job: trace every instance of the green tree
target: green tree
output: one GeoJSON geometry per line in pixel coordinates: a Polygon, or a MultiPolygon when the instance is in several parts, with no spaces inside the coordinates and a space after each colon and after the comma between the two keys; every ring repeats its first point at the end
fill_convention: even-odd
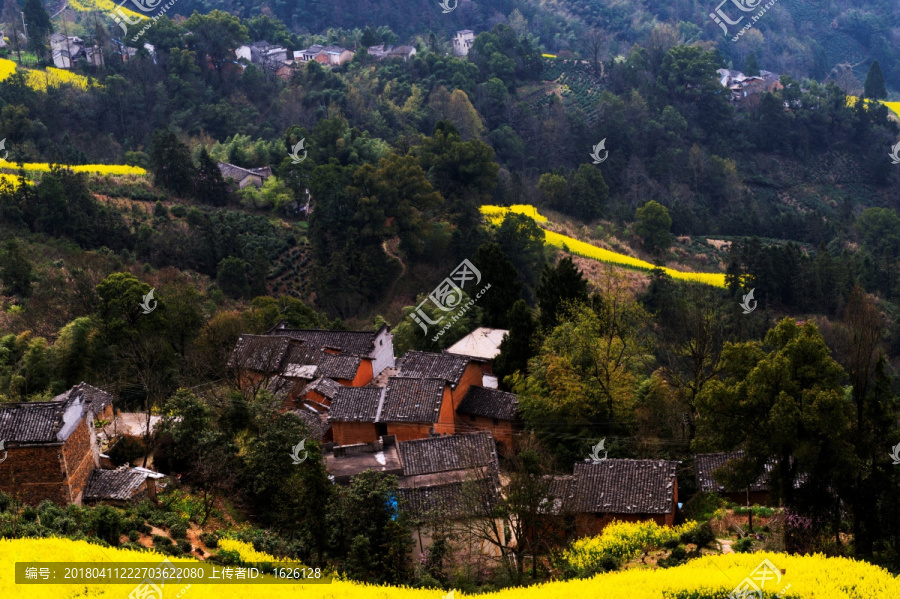
{"type": "Polygon", "coordinates": [[[485,283],[490,283],[491,287],[479,300],[478,305],[483,311],[482,325],[494,328],[508,328],[508,312],[510,308],[520,297],[522,285],[518,280],[515,266],[498,243],[492,242],[481,245],[476,252],[473,262],[480,272],[485,283]]]}
{"type": "Polygon", "coordinates": [[[874,60],[869,68],[864,85],[864,97],[868,99],[877,100],[887,98],[887,93],[884,76],[878,60],[874,60]]]}
{"type": "Polygon", "coordinates": [[[221,78],[221,69],[226,62],[234,59],[234,50],[249,39],[247,27],[243,25],[238,17],[226,12],[218,10],[214,10],[207,14],[201,14],[195,11],[183,24],[184,28],[192,34],[188,39],[188,45],[190,49],[196,51],[198,60],[201,60],[201,65],[205,65],[208,58],[221,78]]]}
{"type": "Polygon", "coordinates": [[[0,254],[0,281],[2,281],[4,294],[25,297],[29,296],[31,292],[31,287],[34,277],[32,265],[25,256],[16,240],[8,240],[0,254]]]}
{"type": "Polygon", "coordinates": [[[601,216],[606,206],[609,195],[609,188],[600,170],[591,164],[581,164],[572,177],[569,189],[570,200],[572,204],[571,215],[586,220],[592,220],[601,216]]]}
{"type": "Polygon", "coordinates": [[[525,215],[516,213],[508,213],[501,224],[496,233],[496,240],[503,251],[512,261],[516,268],[519,280],[523,283],[523,293],[527,301],[533,302],[535,297],[535,290],[540,280],[541,274],[546,262],[544,240],[545,234],[543,229],[531,218],[525,215]]]}
{"type": "Polygon", "coordinates": [[[216,161],[212,158],[204,145],[199,155],[197,169],[191,186],[195,191],[195,198],[199,201],[214,206],[223,206],[227,204],[228,198],[228,186],[224,179],[216,161]]]}
{"type": "Polygon", "coordinates": [[[234,256],[230,256],[223,259],[219,264],[217,268],[216,282],[222,291],[227,295],[234,298],[245,298],[249,297],[251,293],[250,284],[248,277],[248,273],[250,266],[245,260],[234,256]]]}
{"type": "Polygon", "coordinates": [[[865,209],[857,220],[856,227],[864,246],[875,255],[882,256],[897,257],[900,253],[900,218],[895,211],[889,208],[876,208],[865,209]]]}
{"type": "MultiPolygon", "coordinates": [[[[404,307],[403,318],[393,330],[395,348],[401,354],[409,350],[437,352],[448,347],[476,328],[481,321],[481,309],[477,302],[466,308],[471,300],[464,291],[461,299],[454,310],[446,311],[440,308],[431,300],[421,295],[417,298],[417,302],[422,305],[418,309],[425,313],[424,319],[417,311],[417,306],[404,307]],[[413,313],[425,324],[426,329],[411,317],[413,313]]],[[[485,295],[492,291],[492,287],[485,295]]]]}
{"type": "Polygon", "coordinates": [[[398,584],[408,579],[411,569],[408,553],[412,543],[404,511],[398,505],[398,489],[396,476],[374,471],[366,471],[354,476],[349,487],[341,488],[339,499],[333,506],[330,517],[335,535],[341,542],[342,553],[346,555],[345,566],[348,575],[353,579],[376,584],[398,584]]]}
{"type": "Polygon", "coordinates": [[[543,173],[539,179],[538,188],[547,206],[552,209],[559,210],[563,209],[566,203],[569,190],[568,182],[565,177],[554,173],[543,173]]]}
{"type": "Polygon", "coordinates": [[[536,293],[540,310],[540,321],[543,328],[549,330],[553,328],[559,323],[562,312],[567,309],[567,304],[588,301],[588,283],[574,263],[571,256],[565,256],[554,266],[546,265],[541,275],[541,281],[536,293]]]}
{"type": "Polygon", "coordinates": [[[760,70],[755,52],[751,52],[747,58],[745,63],[744,70],[745,74],[749,76],[759,76],[760,70]]]}
{"type": "Polygon", "coordinates": [[[785,318],[767,333],[763,342],[726,343],[721,358],[724,376],[707,384],[698,398],[698,446],[723,450],[744,449],[746,456],[739,465],[744,474],[760,476],[764,474],[772,461],[770,489],[786,506],[807,511],[812,507],[833,508],[826,501],[843,485],[842,478],[851,479],[855,466],[851,432],[852,405],[845,399],[842,385],[847,373],[834,360],[816,326],[810,322],[800,326],[791,318],[785,318]],[[802,475],[807,477],[806,483],[797,491],[796,484],[802,475]]]}
{"type": "Polygon", "coordinates": [[[27,27],[28,35],[28,48],[39,56],[44,56],[47,52],[47,38],[53,31],[53,26],[50,17],[41,0],[26,0],[22,10],[27,27]]]}
{"type": "Polygon", "coordinates": [[[670,232],[672,220],[666,207],[652,200],[636,210],[635,217],[635,232],[642,240],[646,249],[650,252],[656,254],[663,254],[671,246],[671,237],[670,232]]]}
{"type": "Polygon", "coordinates": [[[506,378],[517,373],[526,373],[528,362],[535,354],[536,335],[538,331],[538,324],[532,309],[528,306],[524,300],[520,299],[515,302],[510,309],[507,316],[509,332],[502,340],[500,346],[500,353],[494,361],[493,369],[498,378],[508,387],[512,386],[506,383],[506,378]]]}
{"type": "Polygon", "coordinates": [[[180,141],[175,133],[168,129],[155,131],[152,141],[150,156],[151,167],[154,177],[154,183],[181,197],[188,197],[192,195],[195,171],[189,149],[185,144],[180,141]]]}

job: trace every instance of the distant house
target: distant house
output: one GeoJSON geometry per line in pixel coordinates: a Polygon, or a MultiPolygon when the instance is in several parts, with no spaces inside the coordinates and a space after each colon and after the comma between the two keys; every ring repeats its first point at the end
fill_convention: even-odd
{"type": "MultiPolygon", "coordinates": [[[[769,484],[769,476],[775,464],[774,459],[766,464],[764,471],[749,488],[739,489],[727,489],[721,484],[715,480],[714,471],[721,469],[728,469],[734,461],[743,458],[746,454],[742,449],[737,451],[700,454],[694,455],[694,467],[697,480],[698,490],[705,493],[714,493],[724,496],[737,503],[743,504],[747,503],[759,505],[767,505],[771,503],[771,490],[769,484]]],[[[794,488],[800,488],[807,477],[801,474],[794,484],[794,488]]]]}
{"type": "Polygon", "coordinates": [[[377,46],[368,47],[368,54],[378,60],[389,58],[398,58],[406,62],[416,54],[416,47],[409,45],[401,45],[395,46],[382,44],[377,46]]]}
{"type": "Polygon", "coordinates": [[[7,44],[6,45],[5,36],[5,32],[1,30],[0,31],[0,49],[5,48],[7,44]]]}
{"type": "Polygon", "coordinates": [[[94,413],[89,399],[84,395],[77,395],[68,399],[57,401],[5,404],[0,407],[0,437],[4,442],[4,459],[0,464],[0,491],[31,504],[36,504],[48,499],[58,504],[81,503],[84,490],[92,470],[99,468],[100,460],[93,427],[94,413]]]}
{"type": "Polygon", "coordinates": [[[515,424],[517,420],[518,408],[518,397],[514,394],[479,386],[471,386],[457,408],[457,413],[463,418],[462,422],[475,429],[489,432],[505,454],[513,449],[515,424]],[[468,422],[464,419],[468,416],[468,422]]]}
{"type": "Polygon", "coordinates": [[[500,345],[504,337],[510,331],[502,329],[479,327],[464,337],[448,348],[443,352],[475,357],[486,360],[492,360],[498,356],[500,352],[500,345]]]}
{"type": "MultiPolygon", "coordinates": [[[[400,506],[409,513],[414,523],[413,537],[415,542],[413,553],[414,560],[421,557],[432,544],[435,524],[443,528],[452,523],[477,519],[490,519],[493,510],[500,498],[501,489],[498,460],[493,439],[486,433],[469,434],[426,438],[398,443],[402,474],[398,482],[400,506]]],[[[482,556],[497,557],[497,546],[480,539],[463,551],[467,559],[477,559],[482,556]]],[[[499,531],[504,541],[507,534],[502,520],[498,519],[489,528],[499,531]]]]}
{"type": "Polygon", "coordinates": [[[219,162],[218,167],[224,179],[230,179],[235,181],[240,189],[242,189],[249,185],[253,185],[260,188],[268,178],[272,176],[272,171],[270,167],[250,168],[245,168],[223,162],[219,162]]]}
{"type": "Polygon", "coordinates": [[[769,71],[761,70],[759,76],[749,76],[739,71],[728,69],[717,69],[720,84],[731,91],[729,99],[733,104],[749,99],[754,102],[762,92],[773,92],[784,88],[780,81],[780,75],[769,71]]]}
{"type": "Polygon", "coordinates": [[[291,380],[299,393],[309,382],[323,376],[347,386],[363,386],[372,380],[372,359],[352,355],[334,354],[315,347],[306,345],[301,341],[290,337],[277,335],[241,335],[227,364],[235,373],[242,387],[268,385],[276,377],[291,380]]]}
{"type": "Polygon", "coordinates": [[[375,331],[336,331],[317,329],[291,329],[282,321],[269,331],[269,335],[286,336],[300,341],[308,346],[322,349],[331,353],[356,356],[371,359],[374,377],[380,374],[384,369],[395,365],[393,342],[393,336],[389,326],[384,325],[375,331]]]}
{"type": "Polygon", "coordinates": [[[445,380],[450,387],[453,410],[457,408],[471,385],[482,385],[484,374],[490,373],[490,364],[485,360],[480,358],[449,353],[432,353],[416,351],[409,351],[397,362],[398,372],[397,376],[412,378],[439,378],[445,380]]]}
{"type": "Polygon", "coordinates": [[[315,61],[325,65],[334,66],[340,66],[353,59],[354,52],[344,47],[333,45],[324,46],[317,44],[303,50],[294,53],[294,58],[299,62],[304,63],[315,61]]]}
{"type": "Polygon", "coordinates": [[[88,47],[84,50],[86,62],[90,65],[96,67],[105,66],[105,60],[102,51],[99,46],[95,46],[91,47],[88,47]]]}
{"type": "Polygon", "coordinates": [[[114,470],[104,470],[100,469],[92,471],[83,494],[83,504],[88,505],[103,503],[120,506],[136,503],[145,498],[155,500],[157,495],[157,480],[163,476],[143,468],[132,468],[124,466],[114,470]]]}
{"type": "Polygon", "coordinates": [[[324,377],[318,377],[303,388],[300,392],[299,396],[305,402],[312,404],[312,407],[321,411],[325,411],[330,407],[333,400],[338,391],[344,387],[332,379],[324,377]]]}
{"type": "Polygon", "coordinates": [[[281,67],[288,58],[288,50],[283,47],[270,44],[265,41],[260,41],[249,45],[250,59],[252,63],[270,71],[275,71],[281,67]]]}
{"type": "Polygon", "coordinates": [[[113,405],[114,397],[107,392],[83,382],[63,393],[54,397],[52,401],[76,401],[83,402],[87,410],[92,416],[93,420],[99,420],[112,421],[115,415],[113,405]]]}
{"type": "Polygon", "coordinates": [[[678,490],[676,472],[678,462],[662,460],[607,459],[596,463],[576,463],[568,497],[564,501],[565,509],[574,514],[576,535],[581,536],[593,536],[599,534],[605,526],[614,520],[632,522],[649,520],[661,525],[673,526],[678,502],[678,490]]]}
{"type": "Polygon", "coordinates": [[[68,36],[58,33],[53,33],[50,38],[51,52],[54,64],[58,68],[71,69],[75,62],[80,56],[84,48],[84,41],[80,38],[76,36],[68,36]]]}
{"type": "Polygon", "coordinates": [[[462,30],[457,31],[452,41],[454,53],[457,56],[467,56],[469,50],[474,42],[475,36],[473,31],[469,30],[462,30]]]}

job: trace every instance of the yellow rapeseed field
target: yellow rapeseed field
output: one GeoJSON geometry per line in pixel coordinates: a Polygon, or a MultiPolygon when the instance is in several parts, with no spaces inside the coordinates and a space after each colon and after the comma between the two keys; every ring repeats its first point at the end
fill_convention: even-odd
{"type": "MultiPolygon", "coordinates": [[[[648,262],[609,250],[545,229],[545,243],[552,246],[565,249],[570,253],[603,262],[646,271],[653,270],[656,266],[648,262]]],[[[511,211],[529,216],[539,223],[545,223],[549,220],[537,212],[535,207],[528,205],[515,205],[509,208],[491,205],[481,206],[481,211],[492,224],[500,224],[507,213],[511,211]]],[[[725,288],[725,275],[721,273],[686,272],[664,267],[662,268],[671,278],[701,283],[720,288],[725,288]]]]}
{"type": "MultiPolygon", "coordinates": [[[[774,553],[735,553],[700,558],[671,569],[635,569],[599,575],[593,578],[515,588],[476,596],[482,599],[563,599],[586,598],[621,599],[659,599],[678,597],[696,599],[720,599],[725,597],[766,559],[784,572],[780,581],[770,580],[764,587],[768,599],[787,587],[786,597],[794,599],[894,599],[900,595],[900,581],[882,568],[846,558],[827,558],[821,555],[799,556],[774,553]]],[[[0,598],[30,599],[125,598],[132,589],[126,585],[16,585],[10,561],[97,562],[161,562],[165,557],[161,554],[100,547],[86,542],[61,539],[2,539],[0,543],[0,555],[9,560],[0,570],[0,598]]],[[[179,596],[183,599],[220,599],[224,597],[286,599],[441,599],[445,591],[367,585],[335,580],[332,584],[294,585],[194,584],[179,596]]],[[[196,563],[189,558],[168,558],[175,563],[196,563]]],[[[460,599],[465,595],[456,591],[455,598],[460,599]]]]}
{"type": "MultiPolygon", "coordinates": [[[[90,84],[88,78],[66,70],[49,67],[45,70],[21,69],[25,73],[27,85],[36,91],[45,91],[49,87],[58,87],[62,85],[71,85],[85,91],[90,84]]],[[[14,61],[6,59],[0,59],[0,82],[12,75],[18,67],[14,61]]]]}
{"type": "MultiPolygon", "coordinates": [[[[897,115],[900,116],[900,102],[889,102],[880,100],[878,101],[886,106],[897,115]]],[[[848,106],[855,106],[858,99],[858,97],[848,95],[846,98],[848,106]]],[[[867,99],[864,101],[867,103],[871,102],[871,100],[867,99]]]]}
{"type": "MultiPolygon", "coordinates": [[[[114,2],[111,0],[68,0],[68,6],[73,9],[80,12],[99,12],[113,14],[115,10],[119,7],[120,2],[114,2]]],[[[132,19],[136,18],[147,19],[148,15],[130,10],[125,6],[121,6],[121,10],[132,19]]]]}
{"type": "MultiPolygon", "coordinates": [[[[124,165],[87,164],[89,165],[58,165],[72,170],[76,172],[81,172],[104,175],[119,175],[117,176],[130,175],[143,176],[147,174],[146,170],[140,167],[124,165]]],[[[48,163],[24,163],[22,166],[26,172],[41,173],[50,172],[52,164],[48,163]]],[[[0,163],[0,169],[17,171],[20,165],[6,162],[8,163],[0,163]]]]}

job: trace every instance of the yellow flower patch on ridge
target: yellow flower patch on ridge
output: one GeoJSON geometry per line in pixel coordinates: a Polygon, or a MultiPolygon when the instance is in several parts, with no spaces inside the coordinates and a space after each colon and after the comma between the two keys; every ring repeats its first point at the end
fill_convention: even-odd
{"type": "MultiPolygon", "coordinates": [[[[573,254],[603,262],[640,270],[651,271],[658,267],[646,261],[592,245],[574,238],[545,229],[545,243],[573,254]]],[[[549,220],[537,212],[535,207],[528,205],[515,205],[509,208],[490,205],[481,206],[481,211],[492,224],[499,225],[510,211],[528,216],[540,223],[545,223],[549,220]]],[[[706,273],[681,271],[665,267],[660,267],[668,275],[675,279],[690,281],[721,288],[725,287],[725,275],[721,273],[706,273]]]]}

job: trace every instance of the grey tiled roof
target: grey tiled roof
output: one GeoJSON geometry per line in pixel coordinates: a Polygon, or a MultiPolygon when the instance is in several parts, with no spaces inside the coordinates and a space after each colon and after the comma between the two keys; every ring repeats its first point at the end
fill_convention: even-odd
{"type": "Polygon", "coordinates": [[[471,386],[456,410],[460,413],[511,421],[515,419],[518,408],[518,400],[515,394],[478,386],[471,386]]]}
{"type": "Polygon", "coordinates": [[[436,422],[439,418],[445,384],[445,380],[438,378],[417,378],[389,377],[387,385],[383,406],[380,417],[380,422],[404,422],[427,423],[436,422]]]}
{"type": "Polygon", "coordinates": [[[450,383],[453,389],[458,385],[469,362],[477,359],[471,357],[447,353],[431,353],[415,351],[408,351],[398,362],[399,376],[406,377],[429,378],[440,378],[450,383]]]}
{"type": "Polygon", "coordinates": [[[412,514],[416,519],[453,519],[477,516],[485,516],[490,514],[500,497],[500,482],[497,473],[492,473],[487,477],[459,482],[421,486],[415,486],[415,479],[404,481],[408,486],[401,485],[397,492],[401,503],[401,508],[412,514]]]}
{"type": "Polygon", "coordinates": [[[464,469],[485,467],[493,471],[498,470],[498,460],[492,436],[484,431],[477,433],[443,436],[400,442],[398,445],[404,476],[412,476],[452,471],[464,469]]]}
{"type": "Polygon", "coordinates": [[[331,404],[328,418],[329,422],[339,421],[344,422],[375,422],[377,417],[383,390],[382,388],[358,387],[341,387],[336,393],[331,404]]]}
{"type": "Polygon", "coordinates": [[[674,510],[674,494],[677,461],[655,460],[607,459],[598,463],[576,463],[574,469],[575,480],[572,495],[572,510],[577,513],[637,514],[665,514],[674,510]]]}
{"type": "MultiPolygon", "coordinates": [[[[726,466],[728,461],[742,458],[745,454],[742,449],[730,452],[723,452],[703,454],[695,454],[694,459],[694,465],[700,491],[714,493],[737,492],[745,491],[745,489],[727,490],[712,477],[713,470],[726,466]]],[[[750,492],[762,492],[770,490],[769,483],[769,476],[775,465],[775,460],[771,459],[765,466],[764,471],[750,487],[750,492]]],[[[799,473],[794,483],[794,488],[800,488],[806,481],[808,477],[805,473],[799,473]]]]}
{"type": "Polygon", "coordinates": [[[329,399],[333,399],[335,395],[342,386],[341,384],[327,377],[321,376],[308,384],[303,388],[300,394],[301,396],[305,396],[310,392],[315,391],[329,399]]]}
{"type": "Polygon", "coordinates": [[[367,357],[375,350],[375,340],[379,331],[336,331],[316,329],[293,329],[276,327],[269,331],[270,335],[286,336],[302,341],[305,346],[317,349],[327,348],[337,350],[344,354],[367,357]]]}
{"type": "Polygon", "coordinates": [[[127,468],[122,468],[115,470],[106,470],[98,469],[92,471],[83,494],[83,500],[129,500],[136,494],[147,479],[147,475],[127,468]]]}
{"type": "Polygon", "coordinates": [[[321,359],[319,366],[318,374],[329,378],[351,380],[355,378],[360,365],[361,360],[358,356],[344,355],[321,354],[321,359]]]}
{"type": "Polygon", "coordinates": [[[63,393],[53,398],[54,401],[65,401],[69,400],[78,401],[84,401],[84,409],[83,414],[90,412],[91,416],[94,417],[107,406],[113,403],[114,397],[109,393],[86,383],[82,382],[63,393]]]}
{"type": "Polygon", "coordinates": [[[547,513],[558,514],[562,511],[567,508],[571,500],[575,479],[573,475],[551,476],[548,492],[552,499],[552,505],[548,505],[542,506],[541,513],[547,513]]]}
{"type": "Polygon", "coordinates": [[[290,339],[284,337],[256,335],[241,335],[228,362],[229,368],[240,368],[257,372],[274,373],[279,371],[290,346],[290,339]]]}
{"type": "Polygon", "coordinates": [[[307,409],[298,409],[287,412],[302,420],[309,429],[314,439],[318,441],[322,440],[328,428],[327,424],[323,422],[321,416],[307,409]]]}
{"type": "Polygon", "coordinates": [[[63,417],[67,403],[63,401],[53,401],[49,402],[40,402],[5,404],[0,404],[0,439],[7,442],[30,443],[54,443],[62,440],[57,437],[63,427],[63,417]]]}
{"type": "Polygon", "coordinates": [[[239,166],[223,162],[219,162],[218,167],[224,179],[231,178],[240,181],[249,176],[254,175],[265,179],[271,176],[272,172],[270,167],[248,168],[239,167],[239,166]]]}

